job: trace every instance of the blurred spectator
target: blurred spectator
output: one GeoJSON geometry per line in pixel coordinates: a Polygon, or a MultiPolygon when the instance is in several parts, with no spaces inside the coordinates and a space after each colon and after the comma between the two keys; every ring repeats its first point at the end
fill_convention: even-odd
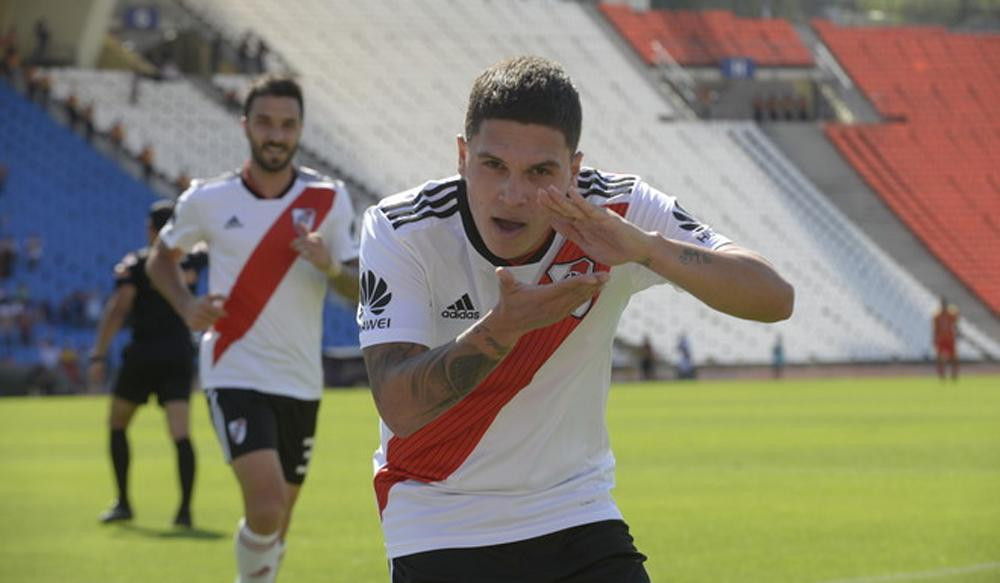
{"type": "Polygon", "coordinates": [[[33,342],[33,336],[35,321],[35,312],[30,301],[21,302],[21,308],[16,317],[16,323],[18,331],[19,341],[21,346],[30,346],[33,342]]]}
{"type": "Polygon", "coordinates": [[[34,64],[43,64],[48,56],[49,44],[51,33],[46,20],[40,18],[35,24],[34,30],[35,42],[34,52],[31,59],[34,64]]]}
{"type": "Polygon", "coordinates": [[[155,156],[152,144],[146,143],[138,155],[137,159],[142,168],[144,180],[149,181],[153,177],[155,156]]]}
{"type": "Polygon", "coordinates": [[[935,314],[932,320],[933,338],[936,354],[937,374],[943,382],[946,378],[946,363],[950,364],[952,381],[957,381],[959,373],[959,363],[956,348],[956,342],[959,335],[958,328],[959,311],[957,307],[950,304],[945,297],[941,297],[940,309],[935,314]]]}
{"type": "Polygon", "coordinates": [[[240,107],[241,103],[237,93],[234,89],[227,89],[224,94],[224,99],[227,107],[232,108],[236,108],[240,107]]]}
{"type": "Polygon", "coordinates": [[[116,120],[113,124],[109,131],[109,139],[116,148],[122,148],[125,138],[125,133],[121,120],[116,120]]]}
{"type": "Polygon", "coordinates": [[[798,120],[805,121],[809,119],[808,103],[806,98],[803,96],[799,96],[797,99],[797,110],[798,120]]]}
{"type": "Polygon", "coordinates": [[[779,108],[778,99],[774,95],[770,95],[766,98],[765,105],[765,110],[767,114],[767,120],[775,121],[779,119],[779,108]]]}
{"type": "Polygon", "coordinates": [[[51,338],[47,338],[42,340],[39,346],[39,361],[42,368],[46,375],[55,379],[58,368],[60,357],[60,350],[55,345],[51,338]]]}
{"type": "Polygon", "coordinates": [[[31,235],[24,243],[24,253],[28,260],[28,271],[33,271],[38,268],[38,265],[41,261],[45,251],[42,245],[42,238],[37,235],[31,235]]]}
{"type": "Polygon", "coordinates": [[[42,74],[38,75],[38,96],[40,104],[45,107],[49,105],[51,94],[51,79],[48,74],[42,74]]]}
{"type": "Polygon", "coordinates": [[[761,123],[764,119],[764,100],[759,94],[755,94],[752,100],[752,104],[753,118],[756,122],[761,123]]]}
{"type": "Polygon", "coordinates": [[[5,237],[0,242],[0,282],[9,278],[14,274],[14,269],[17,258],[17,247],[15,241],[9,237],[5,237]]]}
{"type": "Polygon", "coordinates": [[[783,377],[783,373],[785,364],[785,357],[782,336],[778,334],[772,347],[772,369],[773,377],[777,379],[783,377]]]}
{"type": "Polygon", "coordinates": [[[5,290],[0,287],[0,347],[4,356],[11,356],[13,352],[15,340],[15,326],[19,311],[17,304],[11,298],[7,297],[5,290]]]}
{"type": "Polygon", "coordinates": [[[17,34],[15,25],[11,25],[6,32],[0,39],[0,50],[5,51],[9,48],[17,46],[17,34]]]}
{"type": "Polygon", "coordinates": [[[643,338],[639,351],[639,361],[641,380],[656,380],[656,354],[648,335],[643,338]]]}
{"type": "Polygon", "coordinates": [[[186,170],[182,170],[175,180],[175,186],[180,193],[188,189],[190,185],[191,179],[189,175],[186,170]]]}
{"type": "Polygon", "coordinates": [[[210,45],[210,69],[212,73],[220,73],[219,69],[222,61],[222,53],[224,46],[224,40],[222,34],[217,31],[212,38],[210,45]]]}
{"type": "Polygon", "coordinates": [[[80,115],[78,99],[74,92],[70,92],[64,101],[65,111],[71,128],[75,129],[79,120],[80,115]]]}
{"type": "Polygon", "coordinates": [[[693,357],[688,337],[682,332],[679,336],[676,348],[679,355],[677,366],[677,378],[687,380],[696,379],[697,373],[693,361],[693,357]]]}
{"type": "Polygon", "coordinates": [[[786,120],[794,120],[797,116],[797,102],[795,97],[791,94],[785,94],[781,100],[781,110],[783,115],[782,117],[786,120]]]}
{"type": "Polygon", "coordinates": [[[82,380],[79,362],[80,358],[79,351],[69,343],[66,343],[58,354],[58,364],[61,371],[70,382],[71,388],[74,392],[78,391],[82,385],[82,380]]]}
{"type": "Polygon", "coordinates": [[[21,66],[21,59],[16,44],[3,49],[3,60],[0,64],[0,71],[7,80],[13,81],[17,73],[21,66]]]}
{"type": "Polygon", "coordinates": [[[91,326],[96,325],[100,319],[103,307],[99,290],[95,289],[85,295],[84,308],[86,320],[86,325],[91,326]]]}
{"type": "Polygon", "coordinates": [[[258,39],[257,48],[254,58],[255,69],[255,73],[260,74],[266,72],[266,58],[269,51],[269,47],[263,39],[258,39]]]}
{"type": "Polygon", "coordinates": [[[81,117],[84,130],[84,137],[88,142],[92,141],[93,135],[95,131],[95,128],[93,120],[94,111],[92,102],[88,102],[81,112],[81,117]]]}
{"type": "Polygon", "coordinates": [[[140,98],[140,90],[141,76],[138,71],[133,71],[130,83],[130,87],[128,100],[130,105],[138,105],[140,98]]]}
{"type": "Polygon", "coordinates": [[[40,93],[40,88],[41,74],[36,66],[30,65],[23,69],[23,74],[26,94],[29,101],[36,102],[38,101],[40,93]]]}
{"type": "Polygon", "coordinates": [[[241,39],[237,49],[237,54],[240,72],[245,74],[251,72],[250,67],[250,46],[252,37],[250,32],[246,32],[241,39]]]}

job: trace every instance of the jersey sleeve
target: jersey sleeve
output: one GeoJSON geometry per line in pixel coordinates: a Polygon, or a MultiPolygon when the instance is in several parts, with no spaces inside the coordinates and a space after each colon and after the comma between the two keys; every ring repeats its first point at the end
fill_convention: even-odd
{"type": "MultiPolygon", "coordinates": [[[[657,232],[669,239],[687,243],[708,249],[715,250],[731,243],[730,239],[712,230],[710,226],[698,220],[678,202],[676,198],[653,188],[643,181],[636,186],[626,218],[643,230],[657,232]]],[[[637,292],[652,286],[669,281],[655,272],[640,265],[633,264],[633,291],[637,292]]]]}
{"type": "Polygon", "coordinates": [[[203,224],[203,218],[198,211],[196,191],[196,186],[193,186],[179,197],[175,206],[173,216],[159,232],[160,240],[168,247],[172,249],[180,249],[186,253],[190,252],[194,245],[202,241],[207,241],[207,234],[203,224]]]}
{"type": "Polygon", "coordinates": [[[352,201],[349,191],[343,183],[337,182],[336,197],[328,219],[324,222],[323,239],[327,243],[331,256],[344,263],[357,259],[359,251],[358,249],[356,219],[352,201]]]}
{"type": "Polygon", "coordinates": [[[391,342],[405,342],[431,346],[432,338],[431,299],[427,275],[418,256],[398,235],[382,212],[375,206],[366,211],[363,221],[359,259],[360,286],[361,290],[357,317],[360,345],[364,347],[391,342]]]}
{"type": "Polygon", "coordinates": [[[113,273],[115,290],[123,285],[138,285],[138,279],[143,266],[138,257],[135,253],[128,253],[120,262],[116,264],[113,273]]]}

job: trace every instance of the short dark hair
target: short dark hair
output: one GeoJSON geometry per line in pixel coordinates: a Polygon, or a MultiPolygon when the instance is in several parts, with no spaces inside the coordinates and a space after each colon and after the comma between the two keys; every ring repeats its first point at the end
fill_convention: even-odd
{"type": "Polygon", "coordinates": [[[149,211],[149,218],[152,227],[156,232],[160,231],[173,215],[174,209],[174,201],[166,199],[160,199],[152,204],[149,211]]]}
{"type": "Polygon", "coordinates": [[[469,98],[465,122],[465,138],[470,139],[478,132],[483,121],[490,119],[501,119],[547,126],[560,131],[570,149],[575,152],[580,138],[582,122],[582,110],[578,93],[567,73],[557,62],[535,56],[521,56],[502,61],[486,69],[474,82],[469,98]]]}
{"type": "Polygon", "coordinates": [[[243,106],[243,115],[248,118],[254,99],[260,96],[289,97],[296,99],[300,107],[300,117],[304,117],[304,105],[301,87],[295,80],[289,77],[270,75],[265,75],[255,80],[245,98],[243,106]]]}

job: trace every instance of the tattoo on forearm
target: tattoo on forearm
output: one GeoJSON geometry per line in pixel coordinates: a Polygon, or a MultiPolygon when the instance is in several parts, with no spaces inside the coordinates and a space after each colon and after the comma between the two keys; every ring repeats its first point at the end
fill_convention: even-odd
{"type": "Polygon", "coordinates": [[[382,393],[387,384],[403,385],[409,389],[409,397],[419,410],[415,416],[433,417],[460,400],[477,386],[499,363],[510,350],[497,341],[485,326],[480,325],[468,332],[466,338],[429,350],[416,344],[390,344],[371,347],[365,350],[365,358],[374,399],[378,404],[387,396],[382,393]]]}
{"type": "Polygon", "coordinates": [[[651,269],[652,261],[653,260],[649,257],[647,256],[642,258],[637,262],[641,265],[647,268],[651,269]]]}
{"type": "Polygon", "coordinates": [[[679,259],[684,265],[700,265],[712,263],[712,259],[710,254],[692,249],[685,248],[681,252],[679,259]]]}

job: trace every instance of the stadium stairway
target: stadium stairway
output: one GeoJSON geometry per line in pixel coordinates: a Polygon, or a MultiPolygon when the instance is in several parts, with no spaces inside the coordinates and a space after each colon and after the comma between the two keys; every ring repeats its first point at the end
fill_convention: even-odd
{"type": "Polygon", "coordinates": [[[844,159],[826,137],[821,127],[815,124],[787,123],[771,123],[760,126],[762,130],[801,171],[825,194],[827,199],[843,213],[877,245],[937,295],[943,295],[958,306],[965,320],[974,322],[985,333],[1000,343],[1000,319],[927,249],[926,245],[888,208],[882,200],[844,159]]]}

